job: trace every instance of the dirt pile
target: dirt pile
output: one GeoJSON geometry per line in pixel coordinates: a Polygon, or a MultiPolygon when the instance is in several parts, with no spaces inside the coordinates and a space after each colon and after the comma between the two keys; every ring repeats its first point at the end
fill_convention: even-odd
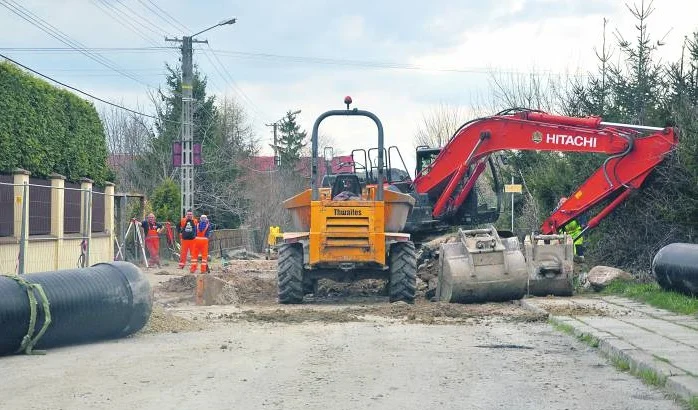
{"type": "Polygon", "coordinates": [[[151,334],[154,333],[175,333],[188,331],[203,330],[203,324],[178,316],[166,311],[158,306],[154,306],[151,315],[147,324],[139,333],[151,334]]]}
{"type": "Polygon", "coordinates": [[[454,325],[505,322],[512,323],[547,321],[547,315],[527,311],[509,303],[497,303],[478,305],[464,305],[440,303],[432,303],[424,301],[411,305],[404,303],[385,303],[377,302],[369,304],[338,307],[334,305],[318,304],[308,304],[301,306],[284,306],[273,308],[260,308],[250,309],[240,312],[211,315],[208,319],[217,319],[225,321],[239,321],[273,323],[296,323],[311,322],[334,323],[359,322],[367,321],[374,322],[394,321],[409,324],[454,325]]]}
{"type": "Polygon", "coordinates": [[[158,290],[165,292],[174,293],[184,293],[193,292],[196,287],[196,275],[185,275],[180,277],[175,277],[163,282],[158,285],[158,290]]]}

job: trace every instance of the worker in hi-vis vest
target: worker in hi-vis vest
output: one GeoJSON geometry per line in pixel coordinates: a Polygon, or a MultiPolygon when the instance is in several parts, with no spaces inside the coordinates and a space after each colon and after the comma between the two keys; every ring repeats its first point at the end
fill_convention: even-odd
{"type": "Polygon", "coordinates": [[[211,225],[207,215],[202,214],[197,225],[194,252],[192,255],[192,260],[191,271],[193,272],[196,270],[198,257],[201,256],[201,260],[200,272],[204,273],[208,272],[208,261],[209,239],[211,235],[211,225]]]}
{"type": "Polygon", "coordinates": [[[181,244],[181,251],[179,264],[179,268],[183,269],[186,264],[188,254],[190,255],[193,263],[189,271],[193,273],[196,269],[195,243],[198,220],[194,218],[192,210],[187,210],[185,217],[180,220],[179,229],[181,244]]]}

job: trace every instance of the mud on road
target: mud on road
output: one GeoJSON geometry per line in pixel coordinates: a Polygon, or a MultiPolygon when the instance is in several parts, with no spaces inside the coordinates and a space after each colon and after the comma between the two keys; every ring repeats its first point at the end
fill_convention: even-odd
{"type": "Polygon", "coordinates": [[[156,307],[153,317],[146,331],[180,331],[187,328],[198,328],[210,322],[231,321],[293,323],[313,322],[334,323],[359,322],[393,322],[421,324],[473,324],[503,322],[537,322],[547,320],[547,316],[522,309],[511,303],[496,303],[476,305],[464,305],[428,302],[421,293],[414,304],[398,303],[389,303],[384,291],[385,282],[381,280],[364,280],[353,283],[338,283],[328,280],[320,280],[317,295],[307,295],[302,305],[279,305],[277,301],[276,261],[245,260],[231,262],[223,269],[214,270],[211,274],[230,284],[235,293],[235,305],[204,308],[194,306],[196,279],[193,275],[181,275],[181,271],[171,272],[170,278],[155,285],[156,307]]]}

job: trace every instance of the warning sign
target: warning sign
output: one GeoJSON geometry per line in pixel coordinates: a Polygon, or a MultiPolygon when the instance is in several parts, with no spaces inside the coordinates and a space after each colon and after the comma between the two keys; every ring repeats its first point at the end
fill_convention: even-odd
{"type": "Polygon", "coordinates": [[[520,184],[505,184],[504,187],[504,192],[507,193],[522,193],[522,185],[520,184]]]}

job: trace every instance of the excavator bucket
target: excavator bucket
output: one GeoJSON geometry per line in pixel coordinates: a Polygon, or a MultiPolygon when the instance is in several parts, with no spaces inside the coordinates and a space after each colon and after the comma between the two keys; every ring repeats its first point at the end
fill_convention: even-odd
{"type": "Polygon", "coordinates": [[[520,249],[518,240],[515,236],[502,238],[493,226],[483,229],[459,230],[457,241],[442,244],[440,248],[438,280],[436,299],[443,302],[462,303],[477,303],[481,302],[514,300],[522,298],[526,292],[528,277],[525,259],[520,249]]]}
{"type": "Polygon", "coordinates": [[[564,234],[558,235],[552,234],[550,235],[535,235],[525,236],[524,247],[529,278],[528,283],[528,291],[529,295],[542,296],[552,295],[559,296],[571,296],[573,291],[573,242],[570,236],[564,234]]]}

